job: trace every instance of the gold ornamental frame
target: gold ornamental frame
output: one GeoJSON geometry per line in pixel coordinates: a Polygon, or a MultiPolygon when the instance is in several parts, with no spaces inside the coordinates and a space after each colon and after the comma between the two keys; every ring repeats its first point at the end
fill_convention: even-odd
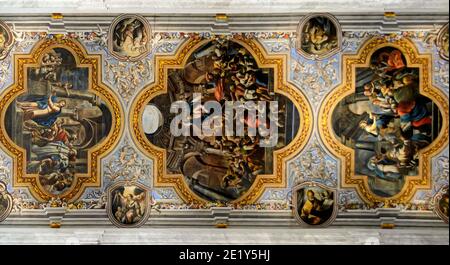
{"type": "Polygon", "coordinates": [[[14,54],[14,83],[3,92],[0,96],[0,145],[8,155],[12,157],[13,161],[13,187],[27,187],[35,198],[40,201],[47,201],[54,197],[58,197],[66,200],[70,202],[75,200],[80,196],[86,187],[99,187],[101,183],[101,173],[100,162],[101,158],[107,155],[117,144],[123,130],[123,112],[117,97],[101,80],[102,66],[101,55],[88,55],[86,51],[81,44],[77,40],[63,37],[62,35],[56,35],[52,38],[44,39],[35,44],[32,50],[29,54],[14,54]],[[87,67],[89,70],[88,91],[98,96],[104,101],[112,115],[112,126],[108,135],[99,143],[88,151],[87,159],[88,167],[87,174],[75,173],[74,184],[68,189],[60,195],[54,195],[47,192],[42,187],[38,179],[38,174],[26,174],[26,154],[25,149],[18,146],[11,140],[6,131],[4,125],[6,111],[10,104],[19,96],[27,91],[27,68],[32,67],[37,67],[45,52],[54,48],[63,48],[67,50],[74,56],[77,67],[87,67]]]}
{"type": "Polygon", "coordinates": [[[121,61],[132,61],[132,62],[140,60],[145,57],[151,52],[151,48],[152,30],[149,22],[144,16],[136,14],[121,14],[113,20],[108,30],[108,34],[107,45],[109,51],[112,56],[121,61]],[[129,18],[134,18],[140,21],[143,25],[144,29],[149,37],[149,40],[145,46],[146,50],[139,55],[135,56],[121,55],[114,51],[113,43],[114,39],[113,37],[115,28],[116,28],[117,24],[126,19],[131,19],[129,18]]]}
{"type": "MultiPolygon", "coordinates": [[[[300,127],[295,137],[287,146],[274,152],[273,174],[258,175],[250,188],[239,198],[229,203],[233,204],[254,204],[266,188],[286,187],[286,162],[300,151],[305,145],[311,134],[313,119],[311,108],[306,98],[300,90],[287,82],[287,68],[288,54],[268,55],[262,46],[255,40],[244,38],[234,38],[230,40],[237,43],[247,49],[255,59],[260,68],[274,68],[274,92],[284,95],[293,102],[300,115],[300,127]]],[[[180,47],[175,55],[155,56],[156,71],[155,82],[142,90],[132,104],[130,111],[131,131],[132,138],[140,150],[154,160],[153,174],[154,178],[154,187],[173,187],[184,202],[205,205],[208,201],[195,194],[188,186],[182,174],[166,174],[166,150],[155,146],[147,139],[142,129],[141,120],[144,108],[154,97],[167,93],[167,85],[168,69],[182,69],[192,53],[211,40],[192,37],[180,47]]]]}
{"type": "Polygon", "coordinates": [[[361,47],[356,55],[344,54],[342,61],[342,77],[343,83],[327,95],[319,112],[319,133],[321,138],[328,149],[341,160],[341,188],[356,188],[357,192],[365,202],[371,205],[382,202],[388,205],[398,203],[408,203],[418,189],[431,189],[431,158],[442,150],[448,143],[448,136],[449,132],[448,125],[449,113],[448,98],[438,89],[432,86],[432,59],[431,54],[420,54],[411,40],[404,38],[391,42],[382,37],[373,37],[365,42],[361,47]],[[381,197],[373,193],[368,185],[368,177],[361,175],[355,175],[355,165],[354,161],[355,151],[341,143],[334,134],[331,121],[332,114],[335,108],[340,101],[347,96],[355,92],[355,84],[356,68],[369,66],[371,55],[382,47],[393,47],[398,49],[402,52],[406,59],[407,66],[412,67],[419,68],[419,77],[420,81],[419,90],[421,94],[431,99],[438,107],[442,116],[442,128],[437,138],[428,146],[419,151],[419,164],[417,176],[405,176],[405,182],[400,192],[392,197],[381,197]]]}

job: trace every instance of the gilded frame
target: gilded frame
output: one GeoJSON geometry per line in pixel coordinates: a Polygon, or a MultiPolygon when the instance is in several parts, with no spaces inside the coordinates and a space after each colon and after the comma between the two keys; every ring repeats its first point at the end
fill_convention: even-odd
{"type": "Polygon", "coordinates": [[[295,42],[295,45],[297,52],[307,59],[315,59],[320,60],[328,58],[334,55],[341,50],[342,44],[342,30],[339,21],[332,15],[328,13],[312,13],[302,18],[297,26],[296,32],[297,34],[297,38],[295,42]],[[317,17],[324,17],[330,20],[336,29],[336,34],[338,43],[337,47],[333,48],[333,49],[325,53],[318,55],[311,54],[306,52],[301,48],[301,44],[303,35],[303,29],[306,23],[311,19],[317,17]]]}
{"type": "MultiPolygon", "coordinates": [[[[254,57],[259,67],[266,68],[274,68],[274,91],[288,97],[294,104],[300,113],[300,125],[299,130],[290,144],[281,149],[274,152],[274,175],[258,175],[248,191],[238,199],[230,202],[232,204],[248,204],[255,203],[262,194],[266,188],[286,187],[286,162],[297,154],[305,145],[311,134],[313,119],[311,108],[302,92],[286,81],[288,54],[268,55],[262,46],[255,40],[243,38],[236,38],[231,40],[246,48],[254,57]]],[[[144,88],[136,97],[130,109],[131,133],[133,140],[141,151],[154,160],[154,187],[173,187],[185,203],[205,204],[210,203],[190,190],[182,174],[167,174],[165,166],[166,156],[166,150],[156,147],[148,141],[142,129],[141,119],[144,108],[152,98],[167,92],[167,83],[168,69],[182,68],[192,52],[212,39],[190,38],[180,47],[175,55],[165,56],[156,56],[155,60],[156,77],[154,83],[144,88]]]]}
{"type": "Polygon", "coordinates": [[[99,187],[101,183],[101,176],[100,159],[110,153],[117,144],[123,130],[123,112],[117,97],[101,80],[102,65],[101,60],[101,55],[88,55],[82,44],[75,40],[57,35],[51,39],[43,39],[37,43],[29,54],[14,54],[14,83],[3,92],[0,96],[0,143],[6,153],[13,158],[13,187],[27,187],[35,198],[40,201],[47,201],[56,196],[48,193],[41,186],[37,174],[27,174],[25,165],[26,163],[26,155],[25,150],[14,143],[8,135],[4,127],[5,114],[8,107],[12,102],[16,98],[27,90],[27,68],[38,66],[41,58],[47,50],[58,47],[66,49],[74,55],[78,67],[85,67],[89,68],[89,92],[93,93],[101,98],[105,103],[111,112],[112,116],[112,127],[108,135],[99,143],[94,147],[88,151],[88,170],[87,174],[75,174],[74,184],[68,190],[57,196],[68,201],[73,201],[77,199],[87,187],[99,187]]]}
{"type": "Polygon", "coordinates": [[[0,52],[0,60],[2,60],[6,58],[11,48],[14,43],[14,36],[11,31],[7,24],[0,20],[0,28],[3,28],[6,33],[8,36],[8,41],[4,44],[5,48],[0,52]]]}
{"type": "Polygon", "coordinates": [[[149,54],[151,50],[150,41],[152,36],[152,32],[151,27],[147,19],[141,15],[133,14],[121,14],[113,20],[108,30],[108,35],[107,44],[110,54],[119,60],[124,61],[137,61],[143,58],[149,54]],[[129,18],[135,18],[139,20],[143,25],[145,30],[149,36],[149,40],[146,45],[146,51],[142,53],[138,56],[128,56],[120,55],[115,52],[113,48],[113,38],[114,30],[118,23],[125,19],[129,18]]]}
{"type": "Polygon", "coordinates": [[[150,198],[151,194],[151,190],[145,185],[138,182],[130,181],[118,181],[108,187],[107,192],[107,203],[106,207],[109,220],[117,227],[122,228],[136,228],[141,226],[145,224],[150,216],[151,208],[151,202],[150,198]],[[118,222],[112,212],[112,198],[111,194],[113,190],[121,186],[135,186],[141,188],[146,193],[145,202],[146,207],[145,211],[146,211],[142,219],[135,223],[129,225],[118,222]]]}
{"type": "Polygon", "coordinates": [[[327,95],[319,112],[319,133],[321,138],[326,146],[341,162],[341,188],[356,188],[357,192],[365,202],[369,204],[382,203],[392,204],[393,203],[408,203],[418,189],[431,189],[431,158],[442,150],[448,143],[448,125],[449,113],[448,98],[438,89],[432,86],[432,59],[431,54],[420,54],[411,40],[404,38],[391,42],[382,37],[373,37],[365,42],[361,47],[356,55],[344,54],[342,61],[343,64],[342,69],[343,83],[327,95]],[[401,191],[392,197],[384,198],[376,195],[369,189],[367,176],[355,175],[355,166],[354,161],[355,151],[341,143],[336,138],[332,129],[331,119],[333,111],[338,103],[345,97],[355,92],[355,76],[357,67],[368,67],[373,53],[379,49],[387,46],[397,48],[404,54],[408,67],[419,67],[420,77],[420,93],[426,96],[435,102],[441,112],[443,122],[441,131],[436,139],[427,147],[419,151],[420,161],[418,169],[419,173],[417,176],[406,176],[404,185],[401,191]]]}
{"type": "Polygon", "coordinates": [[[312,228],[323,228],[329,226],[336,218],[338,213],[337,196],[337,189],[333,188],[317,182],[312,181],[308,181],[297,185],[292,188],[292,212],[294,216],[299,224],[305,227],[312,228]],[[298,204],[297,206],[298,198],[297,191],[303,188],[307,188],[308,187],[318,187],[323,189],[329,191],[333,192],[333,212],[327,221],[321,224],[315,225],[309,224],[304,221],[300,216],[298,212],[298,204]]]}

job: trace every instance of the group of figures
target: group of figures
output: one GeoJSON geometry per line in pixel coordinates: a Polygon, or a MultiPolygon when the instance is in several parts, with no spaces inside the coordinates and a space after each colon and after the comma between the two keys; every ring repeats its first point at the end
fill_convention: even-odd
{"type": "MultiPolygon", "coordinates": [[[[152,121],[160,127],[146,132],[147,138],[152,144],[167,150],[167,173],[172,174],[183,174],[191,189],[202,198],[214,202],[226,202],[238,199],[248,190],[259,174],[272,174],[273,150],[284,147],[294,135],[290,135],[284,131],[285,121],[294,115],[295,109],[287,115],[285,110],[292,107],[292,103],[286,97],[273,93],[273,73],[268,69],[259,68],[255,59],[245,47],[236,42],[223,38],[218,38],[204,44],[192,53],[183,69],[169,70],[169,78],[168,93],[156,97],[150,101],[146,108],[143,119],[152,121]],[[169,129],[170,124],[175,115],[170,113],[171,103],[182,100],[189,103],[190,114],[195,113],[193,100],[196,93],[201,94],[201,103],[211,101],[218,103],[222,112],[213,118],[219,121],[219,132],[208,136],[201,135],[179,136],[174,136],[169,129]],[[226,103],[240,103],[253,102],[261,102],[268,103],[263,111],[267,119],[262,120],[260,116],[252,118],[246,111],[244,116],[239,117],[236,110],[230,116],[225,109],[226,103]],[[257,129],[262,124],[265,128],[276,125],[279,136],[273,147],[262,147],[261,142],[267,141],[270,135],[263,136],[259,132],[254,135],[249,134],[249,128],[257,129]],[[227,135],[225,132],[227,120],[234,124],[237,119],[244,125],[244,135],[227,135]],[[278,115],[269,117],[269,112],[275,112],[269,106],[268,101],[278,101],[278,115]]],[[[201,119],[203,121],[215,113],[203,111],[201,119]]],[[[192,130],[200,130],[191,121],[187,121],[192,130]]],[[[203,110],[205,105],[199,105],[203,110]]]]}
{"type": "Polygon", "coordinates": [[[150,49],[151,32],[150,27],[147,21],[144,17],[136,15],[129,15],[125,14],[115,19],[115,20],[112,24],[109,35],[109,48],[111,53],[120,59],[124,60],[135,61],[140,59],[149,53],[150,49]]]}
{"type": "Polygon", "coordinates": [[[382,197],[391,197],[399,193],[403,186],[405,176],[413,176],[418,174],[419,156],[419,151],[429,145],[438,135],[442,125],[440,121],[442,118],[438,107],[428,98],[420,94],[419,83],[419,68],[408,67],[405,57],[399,49],[392,47],[386,47],[377,50],[372,56],[368,68],[357,68],[356,92],[342,100],[333,113],[333,126],[336,133],[344,144],[355,149],[355,168],[357,174],[369,176],[369,185],[375,194],[382,197]]]}
{"type": "Polygon", "coordinates": [[[96,96],[88,92],[89,75],[87,67],[77,67],[75,58],[71,52],[64,48],[53,48],[43,54],[37,66],[27,68],[27,92],[16,99],[15,104],[11,104],[6,111],[5,128],[10,138],[18,145],[26,150],[27,156],[26,173],[31,174],[38,174],[40,184],[50,196],[59,195],[65,192],[73,185],[76,173],[87,173],[88,164],[87,151],[109,133],[108,118],[111,114],[96,96]]]}
{"type": "Polygon", "coordinates": [[[135,227],[143,224],[147,220],[150,213],[150,202],[149,198],[150,194],[145,186],[138,184],[118,182],[109,188],[108,195],[109,193],[109,206],[108,213],[114,224],[120,227],[124,227],[131,226],[135,227]]]}

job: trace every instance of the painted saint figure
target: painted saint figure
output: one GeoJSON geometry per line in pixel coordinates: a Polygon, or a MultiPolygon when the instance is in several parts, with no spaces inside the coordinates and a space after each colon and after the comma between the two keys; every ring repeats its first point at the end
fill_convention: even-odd
{"type": "Polygon", "coordinates": [[[311,224],[317,224],[322,221],[321,220],[321,219],[318,212],[320,209],[320,202],[315,196],[315,195],[314,191],[308,189],[307,194],[307,200],[303,206],[301,210],[301,214],[300,217],[308,223],[311,224]]]}
{"type": "Polygon", "coordinates": [[[149,42],[149,38],[147,30],[142,22],[138,18],[133,17],[129,18],[125,18],[116,25],[114,29],[113,41],[113,49],[121,55],[130,57],[134,57],[139,56],[147,50],[147,46],[149,42]]]}
{"type": "Polygon", "coordinates": [[[34,102],[17,102],[17,106],[24,111],[24,121],[28,120],[32,120],[36,122],[36,123],[40,125],[49,127],[53,125],[60,114],[61,114],[62,108],[66,106],[65,100],[58,101],[54,91],[52,95],[47,97],[48,98],[43,98],[34,102]]]}

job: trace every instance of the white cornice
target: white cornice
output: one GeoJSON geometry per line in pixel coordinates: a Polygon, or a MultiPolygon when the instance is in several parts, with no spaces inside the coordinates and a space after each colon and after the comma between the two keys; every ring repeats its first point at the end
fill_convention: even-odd
{"type": "MultiPolygon", "coordinates": [[[[331,13],[335,15],[344,31],[392,31],[396,32],[400,31],[419,30],[437,30],[444,24],[448,22],[448,14],[421,14],[407,13],[399,14],[392,20],[387,21],[383,13],[359,14],[341,13],[339,14],[331,13]]],[[[61,20],[54,21],[49,14],[42,14],[38,15],[34,14],[25,15],[3,14],[0,13],[0,19],[8,24],[18,31],[37,31],[42,32],[52,31],[55,27],[55,23],[66,32],[98,30],[99,27],[106,31],[117,14],[64,14],[61,20]]],[[[238,14],[228,16],[227,26],[230,32],[261,32],[271,31],[294,32],[301,18],[308,13],[286,13],[282,14],[250,14],[246,15],[238,14]]],[[[216,22],[214,15],[202,14],[181,15],[183,14],[161,15],[145,15],[151,25],[154,32],[174,32],[178,31],[189,32],[206,32],[210,31],[216,22]]]]}
{"type": "Polygon", "coordinates": [[[55,13],[77,13],[90,14],[107,13],[114,14],[119,13],[162,14],[214,14],[218,13],[235,14],[263,14],[313,12],[332,12],[337,13],[341,12],[352,13],[381,12],[390,11],[400,13],[404,12],[425,13],[448,13],[448,0],[429,0],[425,1],[421,0],[0,0],[0,14],[28,14],[32,13],[36,14],[55,13]]]}

